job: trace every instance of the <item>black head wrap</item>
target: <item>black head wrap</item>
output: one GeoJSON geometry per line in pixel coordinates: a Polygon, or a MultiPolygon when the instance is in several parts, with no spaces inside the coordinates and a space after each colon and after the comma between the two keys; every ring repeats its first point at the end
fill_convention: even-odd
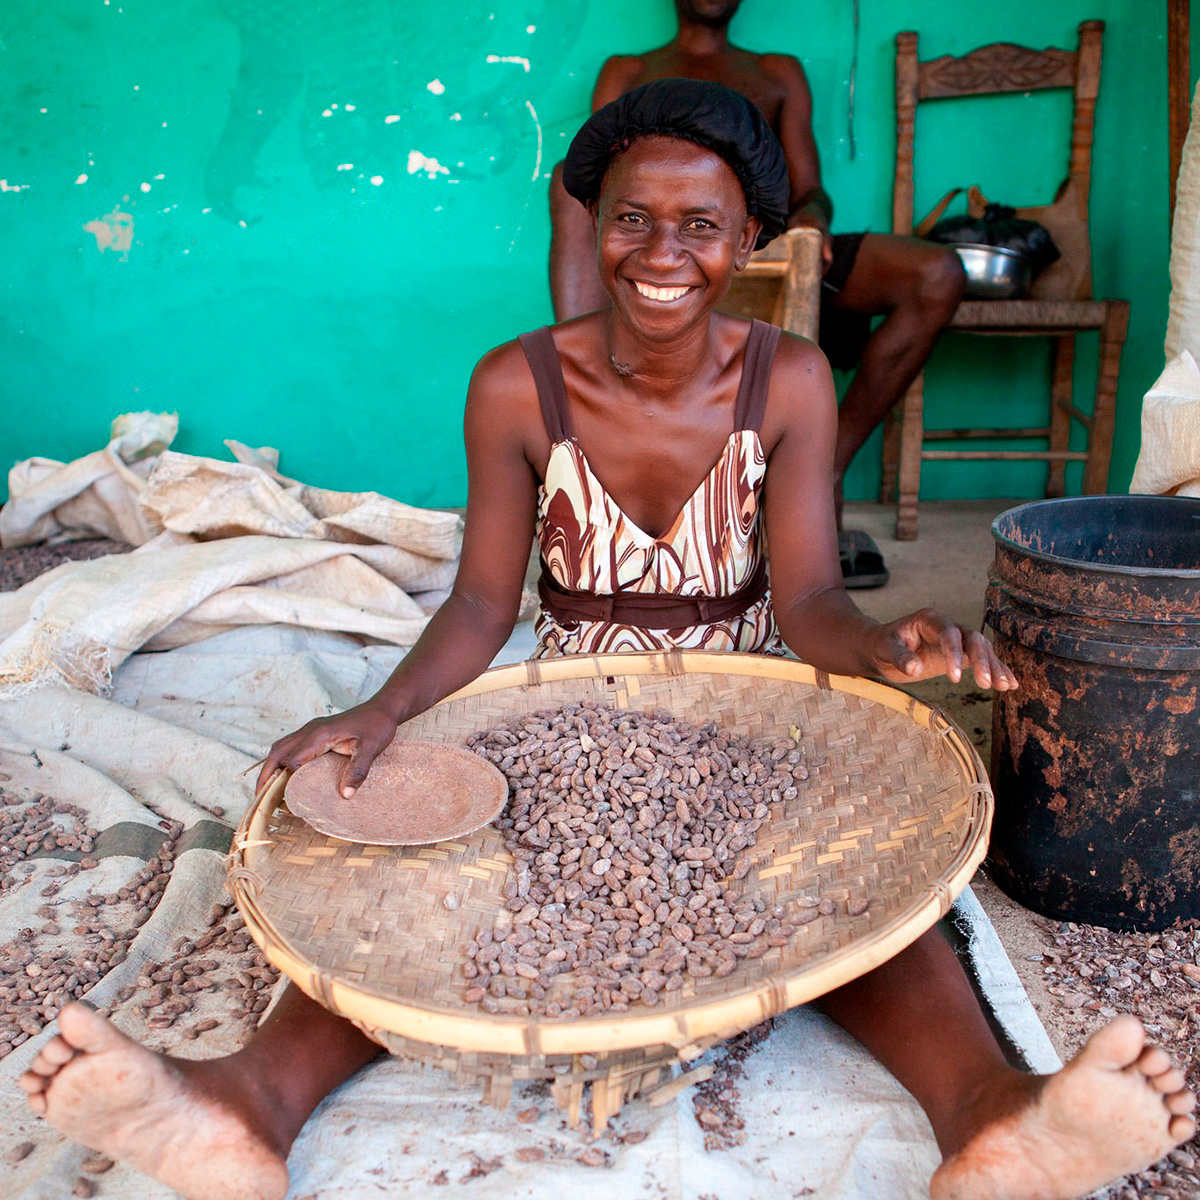
{"type": "Polygon", "coordinates": [[[637,136],[658,135],[685,139],[717,154],[732,168],[744,189],[748,213],[759,218],[763,226],[755,248],[760,249],[785,229],[791,192],[784,152],[761,111],[742,95],[719,83],[670,77],[652,82],[622,95],[593,114],[573,139],[564,162],[563,183],[567,192],[585,205],[598,199],[603,179],[612,162],[637,136]]]}

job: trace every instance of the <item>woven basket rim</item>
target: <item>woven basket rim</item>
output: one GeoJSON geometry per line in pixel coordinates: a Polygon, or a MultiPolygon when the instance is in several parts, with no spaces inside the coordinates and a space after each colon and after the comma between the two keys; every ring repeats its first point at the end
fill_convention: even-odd
{"type": "Polygon", "coordinates": [[[465,1051],[533,1055],[597,1053],[664,1044],[683,1049],[706,1038],[727,1036],[735,1025],[744,1028],[836,989],[895,956],[942,918],[985,858],[994,802],[982,762],[968,739],[944,712],[894,687],[859,677],[831,675],[796,660],[741,652],[676,651],[556,657],[492,668],[433,707],[491,691],[575,678],[702,673],[758,676],[814,685],[823,690],[846,692],[902,713],[939,736],[957,761],[970,805],[966,837],[941,874],[914,897],[908,909],[819,962],[780,977],[728,989],[722,996],[663,1013],[650,1008],[614,1015],[571,1019],[511,1016],[466,1010],[454,1014],[395,999],[370,986],[346,980],[316,964],[282,935],[258,902],[253,853],[268,837],[267,824],[282,798],[288,771],[275,773],[249,807],[235,834],[229,869],[229,887],[252,935],[270,962],[312,998],[333,1010],[366,1026],[465,1051]]]}

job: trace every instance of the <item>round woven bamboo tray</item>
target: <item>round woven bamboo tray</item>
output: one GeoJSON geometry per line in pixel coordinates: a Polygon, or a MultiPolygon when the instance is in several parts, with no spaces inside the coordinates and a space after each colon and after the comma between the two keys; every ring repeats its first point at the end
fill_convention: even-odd
{"type": "Polygon", "coordinates": [[[489,826],[461,839],[419,848],[364,846],[321,835],[288,812],[283,802],[286,772],[273,778],[248,811],[235,837],[229,884],[249,929],[269,960],[311,997],[356,1024],[392,1053],[482,1077],[486,1099],[504,1105],[514,1079],[549,1078],[557,1101],[577,1120],[585,1084],[591,1083],[594,1121],[599,1128],[630,1096],[657,1082],[668,1065],[854,979],[907,947],[944,915],[985,855],[993,801],[981,762],[966,738],[944,714],[889,686],[831,675],[790,660],[749,654],[678,652],[557,658],[494,669],[400,729],[398,738],[463,744],[470,734],[532,711],[590,698],[620,708],[663,710],[695,724],[710,721],[741,735],[779,738],[796,729],[813,773],[794,801],[775,805],[747,854],[754,864],[739,886],[772,906],[815,895],[835,901],[835,912],[798,928],[790,942],[722,977],[692,979],[653,1008],[569,1020],[489,1014],[463,1003],[465,947],[481,927],[491,927],[504,905],[503,889],[513,864],[497,829],[489,826]],[[459,901],[452,911],[443,902],[450,893],[459,901]]]}

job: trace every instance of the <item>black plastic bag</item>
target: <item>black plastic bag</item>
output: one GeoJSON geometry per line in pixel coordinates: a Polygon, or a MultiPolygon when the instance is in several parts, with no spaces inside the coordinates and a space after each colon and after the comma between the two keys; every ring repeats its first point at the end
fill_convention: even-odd
{"type": "Polygon", "coordinates": [[[994,246],[1017,252],[1031,261],[1034,275],[1050,264],[1059,259],[1060,253],[1047,230],[1038,222],[1017,217],[1013,207],[988,202],[981,217],[966,215],[940,219],[927,234],[929,240],[949,244],[970,244],[994,246]]]}

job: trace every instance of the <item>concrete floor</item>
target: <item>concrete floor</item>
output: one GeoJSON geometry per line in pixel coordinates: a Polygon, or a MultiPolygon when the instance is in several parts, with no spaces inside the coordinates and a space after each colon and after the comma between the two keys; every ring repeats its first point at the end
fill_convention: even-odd
{"type": "MultiPolygon", "coordinates": [[[[851,596],[863,611],[878,621],[892,620],[923,607],[935,607],[968,629],[983,629],[988,572],[995,546],[989,530],[994,517],[1021,501],[977,500],[921,504],[918,540],[902,542],[894,538],[894,509],[875,504],[847,504],[844,521],[847,528],[865,530],[877,541],[892,578],[884,588],[854,591],[851,596]]],[[[979,691],[969,676],[956,686],[943,679],[905,688],[921,699],[945,710],[971,738],[986,765],[989,761],[991,708],[989,695],[979,691]]]]}
{"type": "Polygon", "coordinates": [[[862,609],[876,619],[890,619],[926,605],[935,606],[968,627],[979,628],[982,619],[988,568],[994,555],[989,525],[997,515],[1021,501],[975,500],[921,503],[919,533],[916,541],[901,542],[894,539],[894,509],[876,504],[847,503],[844,520],[846,528],[863,529],[877,541],[892,576],[885,588],[854,591],[854,598],[862,609]]]}

